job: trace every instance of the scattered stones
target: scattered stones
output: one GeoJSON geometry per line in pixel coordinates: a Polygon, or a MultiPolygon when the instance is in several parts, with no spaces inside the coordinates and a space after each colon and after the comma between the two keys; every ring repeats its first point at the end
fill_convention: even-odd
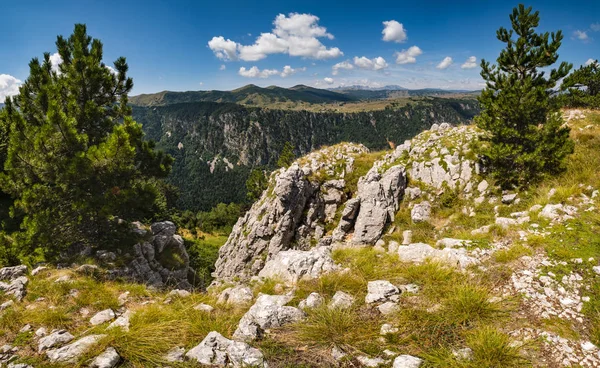
{"type": "Polygon", "coordinates": [[[399,330],[398,328],[393,326],[394,325],[388,324],[386,323],[381,326],[380,333],[382,335],[393,334],[398,332],[399,330]]]}
{"type": "Polygon", "coordinates": [[[252,290],[248,286],[239,285],[237,286],[228,288],[222,291],[218,299],[218,304],[223,304],[242,305],[251,303],[254,297],[252,290]]]}
{"type": "Polygon", "coordinates": [[[309,308],[309,309],[313,308],[317,308],[324,304],[324,298],[319,294],[315,292],[313,292],[305,299],[301,301],[300,302],[298,306],[299,308],[303,310],[309,308]]]}
{"type": "Polygon", "coordinates": [[[106,309],[97,313],[90,319],[90,323],[94,326],[99,325],[112,320],[116,318],[114,311],[111,309],[106,309]]]}
{"type": "Polygon", "coordinates": [[[300,309],[289,306],[284,306],[294,297],[286,295],[271,295],[261,294],[257,299],[255,303],[242,318],[236,330],[233,335],[234,339],[245,340],[254,340],[261,337],[266,329],[282,326],[286,324],[304,319],[305,315],[300,309]]]}
{"type": "Polygon", "coordinates": [[[513,193],[511,194],[506,194],[502,196],[501,202],[504,204],[510,204],[514,202],[517,196],[517,193],[513,193]]]}
{"type": "Polygon", "coordinates": [[[440,261],[448,264],[452,266],[458,267],[463,269],[471,265],[479,263],[477,259],[469,256],[464,248],[446,248],[439,250],[432,247],[427,244],[421,243],[415,243],[407,246],[400,246],[398,249],[398,255],[401,261],[416,263],[422,263],[428,259],[440,261]]]}
{"type": "Polygon", "coordinates": [[[267,366],[262,353],[258,350],[243,342],[229,340],[214,330],[208,334],[201,343],[186,353],[186,358],[190,360],[194,360],[201,364],[214,366],[225,367],[228,363],[232,364],[234,368],[251,367],[265,367],[267,366]]]}
{"type": "Polygon", "coordinates": [[[13,279],[9,279],[10,283],[7,283],[0,281],[0,291],[3,291],[5,295],[10,296],[14,296],[18,301],[22,300],[26,293],[26,285],[28,284],[28,280],[26,276],[18,276],[13,279]]]}
{"type": "Polygon", "coordinates": [[[173,289],[175,290],[171,290],[168,294],[168,297],[170,297],[185,298],[191,296],[191,294],[189,291],[185,290],[177,289],[173,289]]]}
{"type": "Polygon", "coordinates": [[[88,335],[74,342],[57,349],[47,350],[46,354],[49,360],[53,363],[70,363],[72,364],[76,362],[78,358],[99,341],[107,335],[88,335]]]}
{"type": "Polygon", "coordinates": [[[400,290],[395,286],[388,281],[382,280],[368,282],[368,286],[367,294],[365,298],[365,303],[369,304],[377,302],[396,301],[396,303],[399,299],[400,290]]]}
{"type": "Polygon", "coordinates": [[[411,220],[415,223],[423,222],[427,222],[430,220],[431,212],[431,205],[428,201],[424,201],[418,204],[417,204],[412,208],[411,213],[411,220]]]}
{"type": "Polygon", "coordinates": [[[385,302],[377,307],[377,308],[382,315],[389,315],[395,313],[399,311],[399,307],[397,303],[391,302],[385,302]]]}
{"type": "Polygon", "coordinates": [[[267,278],[278,279],[291,286],[301,280],[307,280],[317,278],[324,273],[334,271],[339,269],[331,257],[331,251],[329,247],[321,246],[307,251],[295,250],[281,251],[272,259],[268,261],[263,269],[259,272],[258,276],[262,278],[267,278]]]}
{"type": "Polygon", "coordinates": [[[386,363],[384,359],[380,358],[370,358],[366,356],[357,356],[356,358],[362,366],[370,368],[375,368],[386,363]]]}
{"type": "Polygon", "coordinates": [[[355,302],[355,298],[353,296],[342,291],[337,291],[332,298],[329,304],[329,308],[332,309],[338,308],[339,309],[347,309],[351,307],[354,303],[355,302]]]}
{"type": "Polygon", "coordinates": [[[412,240],[412,231],[410,230],[406,230],[402,232],[403,238],[402,245],[406,245],[411,244],[412,240]]]}
{"type": "Polygon", "coordinates": [[[468,246],[472,244],[472,241],[468,240],[457,239],[451,238],[444,238],[442,239],[441,239],[436,242],[436,246],[439,248],[452,248],[463,247],[468,246]]]}
{"type": "Polygon", "coordinates": [[[105,351],[96,357],[91,363],[90,368],[112,368],[116,366],[119,362],[121,358],[115,349],[109,346],[105,351]]]}

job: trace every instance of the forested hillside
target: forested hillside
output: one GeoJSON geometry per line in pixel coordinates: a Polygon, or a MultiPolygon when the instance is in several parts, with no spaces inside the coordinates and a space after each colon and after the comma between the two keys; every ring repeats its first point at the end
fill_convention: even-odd
{"type": "Polygon", "coordinates": [[[467,123],[478,111],[475,100],[431,99],[396,108],[388,108],[383,110],[351,113],[297,111],[247,107],[235,104],[206,102],[177,104],[149,107],[133,107],[134,118],[143,125],[148,139],[158,141],[158,146],[174,157],[175,161],[169,181],[180,189],[178,207],[182,209],[208,209],[220,202],[239,202],[245,199],[245,182],[251,167],[273,168],[285,143],[289,142],[294,146],[296,157],[305,154],[321,147],[345,141],[361,143],[372,149],[381,149],[398,144],[436,123],[447,122],[453,124],[467,123]]]}

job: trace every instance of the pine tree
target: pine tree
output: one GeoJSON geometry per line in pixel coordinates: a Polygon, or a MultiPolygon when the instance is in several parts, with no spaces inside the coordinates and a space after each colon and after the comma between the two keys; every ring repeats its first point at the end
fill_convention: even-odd
{"type": "Polygon", "coordinates": [[[558,173],[565,169],[564,160],[567,155],[573,152],[573,144],[569,137],[569,129],[563,126],[563,121],[556,105],[550,98],[552,90],[556,85],[558,80],[566,76],[573,65],[563,61],[557,69],[552,69],[547,78],[541,69],[554,64],[558,58],[558,51],[563,37],[562,32],[538,34],[534,31],[539,24],[539,12],[532,12],[532,7],[526,8],[522,4],[515,8],[510,16],[512,27],[510,31],[502,27],[497,32],[497,38],[506,45],[497,59],[497,65],[490,66],[489,62],[481,60],[481,74],[487,84],[479,99],[483,111],[476,119],[476,124],[487,132],[480,147],[480,153],[485,164],[491,174],[503,188],[528,185],[546,175],[558,173]]]}
{"type": "Polygon", "coordinates": [[[568,93],[560,96],[564,104],[573,107],[583,107],[600,108],[600,63],[596,60],[574,71],[564,79],[560,90],[567,91],[568,93]]]}
{"type": "Polygon", "coordinates": [[[128,66],[124,57],[117,58],[112,69],[102,62],[103,46],[100,41],[88,36],[85,25],[77,24],[72,35],[68,39],[58,36],[56,44],[62,63],[56,68],[51,62],[49,53],[45,53],[42,61],[34,57],[30,63],[30,75],[21,87],[19,95],[8,99],[0,115],[0,123],[6,132],[7,145],[3,172],[0,176],[0,187],[14,198],[13,216],[22,215],[21,231],[16,238],[23,248],[41,247],[48,256],[74,244],[89,245],[115,245],[125,232],[120,231],[122,220],[137,220],[149,217],[158,195],[157,178],[165,177],[170,169],[173,158],[155,150],[154,142],[144,141],[141,125],[133,121],[127,97],[133,86],[132,79],[127,77],[128,66]]]}
{"type": "Polygon", "coordinates": [[[267,188],[268,184],[268,179],[266,174],[264,170],[256,168],[251,171],[249,176],[246,182],[247,195],[247,199],[251,202],[258,200],[262,194],[263,191],[267,188]]]}
{"type": "Polygon", "coordinates": [[[286,141],[277,161],[277,166],[286,168],[290,166],[293,162],[295,158],[294,150],[294,146],[288,141],[286,141]]]}

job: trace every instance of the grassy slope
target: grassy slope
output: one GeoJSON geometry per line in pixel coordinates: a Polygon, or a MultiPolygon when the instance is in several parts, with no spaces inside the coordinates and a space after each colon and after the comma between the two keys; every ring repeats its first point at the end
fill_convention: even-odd
{"type": "MultiPolygon", "coordinates": [[[[412,265],[399,262],[395,255],[380,254],[371,249],[335,251],[335,260],[353,271],[325,275],[318,280],[299,283],[293,305],[314,290],[329,298],[339,289],[354,295],[357,300],[356,306],[346,311],[321,308],[309,312],[307,321],[273,330],[269,337],[255,344],[267,356],[271,367],[319,367],[336,366],[330,355],[331,346],[337,346],[355,355],[384,356],[383,351],[389,349],[404,354],[418,355],[426,360],[425,367],[488,367],[551,366],[543,342],[536,339],[523,346],[513,344],[507,332],[522,327],[540,328],[567,338],[600,343],[600,279],[590,269],[592,264],[569,262],[575,258],[600,260],[600,215],[598,211],[580,212],[576,218],[564,224],[552,226],[541,218],[532,218],[548,236],[521,240],[518,233],[526,225],[505,229],[494,228],[488,235],[472,236],[469,231],[494,222],[494,210],[488,204],[476,208],[477,216],[462,215],[461,208],[473,204],[460,197],[434,209],[433,226],[413,225],[407,217],[407,209],[402,206],[396,218],[396,230],[389,239],[398,238],[402,230],[412,229],[417,240],[435,244],[435,239],[448,236],[477,240],[477,246],[484,247],[495,240],[505,240],[509,247],[496,253],[484,264],[485,271],[475,268],[463,273],[439,264],[412,265]],[[567,320],[545,319],[531,314],[525,299],[518,295],[502,296],[502,289],[515,269],[521,267],[522,256],[538,254],[566,263],[548,270],[560,276],[577,270],[590,288],[584,292],[591,299],[584,304],[582,324],[567,320]],[[420,286],[419,294],[402,294],[400,312],[386,317],[374,313],[363,304],[367,281],[385,279],[397,284],[414,283],[420,286]],[[470,347],[473,351],[472,361],[461,360],[452,354],[452,349],[470,347]],[[380,326],[387,322],[399,327],[399,332],[379,337],[380,326]]],[[[83,307],[93,312],[109,307],[117,308],[117,295],[126,290],[131,292],[127,308],[136,311],[130,333],[114,331],[76,365],[85,367],[88,359],[108,345],[115,347],[131,367],[157,366],[163,353],[175,346],[193,347],[213,329],[229,337],[246,309],[218,306],[212,294],[197,294],[164,305],[166,294],[147,290],[139,285],[116,282],[100,282],[98,277],[74,275],[74,284],[56,284],[52,281],[60,275],[72,271],[54,270],[32,278],[25,302],[0,314],[0,344],[16,340],[36,367],[48,367],[30,347],[35,347],[31,334],[19,334],[18,330],[26,323],[54,328],[68,328],[74,335],[104,331],[102,326],[90,329],[86,319],[78,313],[83,307]],[[211,315],[192,309],[198,301],[217,306],[211,315]],[[70,296],[71,289],[79,289],[79,297],[70,296]]],[[[500,205],[498,209],[501,215],[530,208],[534,204],[575,203],[581,194],[590,194],[587,185],[600,189],[600,112],[588,112],[585,120],[571,120],[572,136],[577,141],[575,154],[569,158],[568,171],[559,177],[548,179],[526,192],[520,193],[521,203],[510,205],[500,205]],[[551,187],[557,190],[550,201],[548,195],[551,187]]],[[[278,293],[286,292],[273,280],[254,286],[255,292],[278,293]]],[[[350,367],[357,362],[347,361],[341,364],[350,367]]]]}

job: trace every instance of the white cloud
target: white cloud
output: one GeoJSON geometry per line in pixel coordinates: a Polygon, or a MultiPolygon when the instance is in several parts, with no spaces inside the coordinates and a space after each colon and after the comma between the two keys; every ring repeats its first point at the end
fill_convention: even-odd
{"type": "Polygon", "coordinates": [[[0,103],[4,103],[6,97],[11,96],[17,95],[19,92],[19,88],[22,82],[22,81],[10,75],[4,74],[0,74],[0,103]]]}
{"type": "Polygon", "coordinates": [[[295,69],[288,65],[285,65],[280,75],[283,78],[287,77],[294,74],[298,72],[302,72],[306,70],[306,68],[304,67],[295,69]]]}
{"type": "Polygon", "coordinates": [[[220,64],[219,70],[222,71],[226,70],[226,66],[227,65],[223,64],[221,66],[220,64]]]}
{"type": "Polygon", "coordinates": [[[229,39],[225,40],[225,38],[221,36],[213,37],[208,43],[209,47],[219,59],[226,60],[238,60],[237,51],[238,45],[233,41],[229,39]]]}
{"type": "Polygon", "coordinates": [[[395,54],[396,58],[396,63],[399,64],[404,64],[415,63],[416,61],[416,57],[422,54],[422,50],[417,46],[413,46],[409,48],[410,49],[400,51],[395,54]]]}
{"type": "Polygon", "coordinates": [[[59,68],[59,66],[63,61],[61,57],[58,53],[53,53],[55,54],[50,55],[50,61],[52,68],[52,70],[58,73],[60,73],[59,68]]]}
{"type": "Polygon", "coordinates": [[[267,78],[273,75],[279,74],[279,71],[275,69],[266,69],[260,70],[258,67],[254,66],[249,69],[244,68],[246,67],[241,67],[238,72],[239,75],[244,77],[251,78],[267,78]]]}
{"type": "Polygon", "coordinates": [[[598,32],[600,32],[600,23],[594,23],[590,25],[590,29],[593,31],[598,32]]]}
{"type": "Polygon", "coordinates": [[[591,58],[587,60],[584,65],[587,66],[592,65],[590,64],[596,63],[596,60],[595,60],[591,58]]]}
{"type": "Polygon", "coordinates": [[[403,42],[407,39],[406,30],[404,29],[402,24],[394,20],[393,20],[383,22],[384,28],[382,32],[384,41],[391,41],[399,43],[403,42]]]}
{"type": "Polygon", "coordinates": [[[330,85],[334,83],[334,79],[329,77],[326,77],[322,80],[326,81],[324,82],[330,85]]]}
{"type": "Polygon", "coordinates": [[[243,45],[220,36],[214,38],[209,42],[209,46],[218,58],[225,60],[232,60],[257,61],[265,58],[271,54],[285,54],[307,58],[318,59],[327,59],[342,56],[343,52],[337,47],[328,48],[320,42],[319,38],[335,39],[333,35],[327,32],[326,28],[319,25],[319,17],[309,14],[290,13],[289,15],[279,14],[274,21],[274,27],[271,32],[261,34],[252,45],[243,45]]]}
{"type": "Polygon", "coordinates": [[[332,68],[332,73],[333,75],[337,75],[340,69],[350,70],[354,69],[354,66],[348,61],[344,61],[334,65],[332,68]]]}
{"type": "Polygon", "coordinates": [[[112,67],[108,65],[106,65],[106,67],[112,74],[116,76],[118,75],[118,71],[112,67]]]}
{"type": "Polygon", "coordinates": [[[447,68],[453,63],[453,59],[452,58],[447,56],[436,66],[437,69],[441,69],[442,70],[447,68]]]}
{"type": "Polygon", "coordinates": [[[476,60],[477,60],[475,56],[470,56],[461,66],[461,68],[465,69],[469,69],[476,68],[477,66],[476,60]]]}
{"type": "Polygon", "coordinates": [[[364,57],[354,57],[354,65],[362,69],[373,70],[377,71],[386,68],[388,65],[384,58],[380,57],[372,58],[374,59],[369,59],[363,56],[364,57]]]}
{"type": "Polygon", "coordinates": [[[573,33],[573,37],[579,40],[583,41],[587,41],[589,37],[588,37],[587,33],[588,32],[577,30],[573,33]]]}

